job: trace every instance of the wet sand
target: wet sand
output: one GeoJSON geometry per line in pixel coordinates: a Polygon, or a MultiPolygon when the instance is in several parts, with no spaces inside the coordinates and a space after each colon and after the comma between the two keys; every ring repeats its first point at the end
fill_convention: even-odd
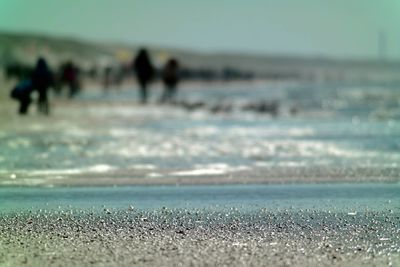
{"type": "Polygon", "coordinates": [[[400,214],[392,211],[349,213],[324,212],[311,210],[294,212],[287,211],[275,212],[260,210],[254,212],[232,211],[176,210],[139,211],[133,208],[122,210],[104,210],[100,212],[70,210],[27,212],[2,215],[0,221],[0,266],[202,266],[399,266],[400,262],[400,214]]]}
{"type": "Polygon", "coordinates": [[[0,185],[5,186],[44,186],[49,187],[56,186],[113,186],[136,185],[216,185],[239,184],[290,184],[341,183],[374,183],[378,182],[389,183],[396,183],[400,180],[398,174],[400,171],[399,167],[392,167],[384,169],[379,169],[367,167],[342,168],[340,167],[293,167],[289,168],[275,167],[252,167],[252,169],[246,170],[230,170],[215,174],[209,173],[202,173],[196,174],[193,170],[181,169],[161,169],[155,171],[151,169],[121,169],[117,170],[85,171],[74,173],[52,170],[34,173],[35,172],[18,172],[17,170],[13,176],[8,173],[0,174],[0,185]]]}
{"type": "MultiPolygon", "coordinates": [[[[182,88],[183,100],[195,96],[213,106],[218,99],[224,100],[227,96],[233,106],[242,105],[244,100],[251,102],[268,97],[273,93],[282,98],[282,103],[297,103],[314,98],[317,105],[294,116],[284,115],[273,118],[267,115],[239,110],[219,114],[215,114],[205,109],[189,112],[179,107],[152,104],[144,106],[136,104],[134,88],[126,88],[117,92],[105,94],[98,90],[86,91],[76,100],[52,99],[53,110],[50,117],[37,116],[34,105],[29,116],[21,117],[15,114],[16,102],[2,100],[0,108],[0,186],[84,186],[200,184],[295,183],[399,182],[399,164],[400,156],[396,139],[399,135],[400,124],[395,120],[373,119],[369,104],[362,105],[355,115],[352,109],[355,99],[343,97],[348,109],[321,109],[320,100],[336,102],[336,97],[327,98],[313,94],[314,88],[309,88],[306,99],[298,99],[296,93],[307,89],[289,87],[259,86],[251,85],[241,87],[227,85],[216,87],[182,88]]],[[[367,95],[369,91],[351,88],[342,88],[340,92],[367,95]]],[[[332,88],[320,88],[320,92],[330,92],[332,88]]]]}

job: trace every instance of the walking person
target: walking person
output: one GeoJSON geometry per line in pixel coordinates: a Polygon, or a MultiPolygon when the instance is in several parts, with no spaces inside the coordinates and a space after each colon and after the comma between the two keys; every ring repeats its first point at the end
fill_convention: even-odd
{"type": "Polygon", "coordinates": [[[47,64],[46,60],[43,58],[39,58],[36,65],[35,69],[33,70],[32,79],[32,83],[33,89],[38,92],[38,102],[37,100],[38,108],[38,112],[45,115],[49,115],[48,89],[53,86],[54,80],[53,75],[47,64]]]}
{"type": "Polygon", "coordinates": [[[164,84],[164,91],[162,96],[160,100],[161,103],[168,102],[172,103],[175,99],[175,97],[177,89],[177,85],[179,81],[179,65],[178,61],[174,58],[170,58],[167,62],[163,69],[162,75],[162,79],[164,84]]]}
{"type": "Polygon", "coordinates": [[[137,81],[138,81],[140,93],[140,99],[141,103],[146,103],[148,98],[148,94],[147,90],[148,88],[148,84],[150,83],[154,76],[155,72],[155,70],[151,62],[150,58],[146,49],[143,48],[139,50],[139,51],[133,62],[132,66],[135,72],[137,81]]]}

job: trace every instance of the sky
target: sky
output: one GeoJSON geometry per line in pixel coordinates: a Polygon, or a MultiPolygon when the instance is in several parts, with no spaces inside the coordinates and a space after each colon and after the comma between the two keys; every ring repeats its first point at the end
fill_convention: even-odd
{"type": "Polygon", "coordinates": [[[124,42],[139,45],[151,45],[190,49],[207,52],[235,52],[294,55],[323,56],[341,58],[379,58],[378,36],[385,40],[384,55],[387,59],[400,59],[400,0],[0,0],[0,31],[17,32],[29,32],[82,38],[93,40],[124,42]]]}

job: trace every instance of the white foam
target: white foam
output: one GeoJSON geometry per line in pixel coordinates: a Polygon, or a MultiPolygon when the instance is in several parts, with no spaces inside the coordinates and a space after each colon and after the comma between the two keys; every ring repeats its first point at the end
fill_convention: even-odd
{"type": "Polygon", "coordinates": [[[131,169],[142,170],[152,170],[156,169],[156,166],[151,164],[136,164],[129,166],[131,169]]]}
{"type": "Polygon", "coordinates": [[[86,170],[90,172],[102,173],[111,171],[115,169],[115,167],[109,165],[103,164],[100,164],[96,165],[89,167],[83,170],[86,170]]]}
{"type": "Polygon", "coordinates": [[[59,175],[57,176],[64,175],[70,175],[86,173],[105,173],[110,171],[115,170],[115,167],[109,165],[103,164],[98,164],[92,166],[83,168],[67,169],[57,169],[43,170],[39,170],[29,171],[28,174],[30,176],[42,176],[59,175]]]}
{"type": "Polygon", "coordinates": [[[193,176],[212,175],[222,175],[227,173],[227,171],[222,169],[197,169],[193,170],[183,171],[171,173],[172,175],[181,176],[193,176]]]}
{"type": "Polygon", "coordinates": [[[156,178],[158,177],[162,177],[163,175],[159,173],[149,173],[147,176],[147,177],[156,178]]]}

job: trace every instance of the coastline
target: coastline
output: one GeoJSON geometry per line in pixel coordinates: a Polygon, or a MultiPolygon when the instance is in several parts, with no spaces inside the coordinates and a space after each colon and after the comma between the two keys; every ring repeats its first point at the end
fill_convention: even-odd
{"type": "Polygon", "coordinates": [[[111,186],[147,185],[149,186],[172,185],[222,185],[245,184],[318,184],[333,183],[337,184],[344,183],[400,183],[397,168],[388,169],[385,174],[382,170],[370,168],[358,168],[353,171],[347,169],[335,168],[309,168],[254,168],[250,170],[238,171],[228,171],[217,174],[200,174],[187,175],[185,170],[157,170],[157,172],[150,170],[141,170],[123,169],[106,171],[86,172],[70,174],[55,170],[39,172],[37,174],[16,172],[13,176],[8,174],[0,174],[0,186],[21,186],[58,187],[111,186]],[[184,175],[175,175],[180,173],[184,175]]]}

